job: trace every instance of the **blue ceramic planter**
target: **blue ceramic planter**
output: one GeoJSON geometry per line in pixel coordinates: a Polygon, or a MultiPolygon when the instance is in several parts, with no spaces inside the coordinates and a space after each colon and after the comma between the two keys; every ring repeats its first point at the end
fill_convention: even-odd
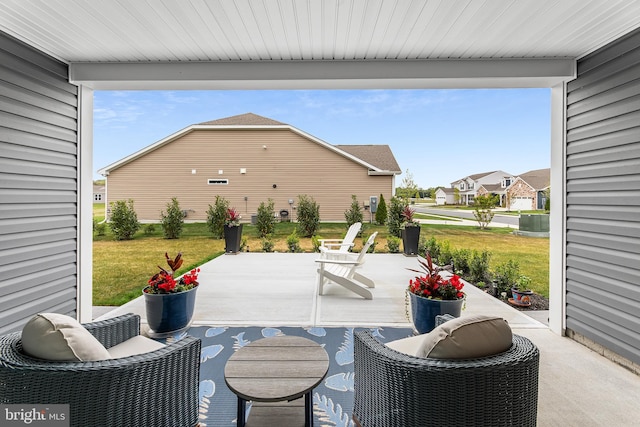
{"type": "Polygon", "coordinates": [[[412,317],[415,329],[421,334],[427,333],[434,329],[436,316],[444,314],[449,314],[455,317],[459,317],[465,299],[453,300],[442,300],[430,299],[418,296],[410,292],[411,301],[411,309],[412,317]]]}
{"type": "Polygon", "coordinates": [[[165,294],[149,294],[143,291],[145,303],[147,322],[150,328],[149,335],[153,337],[167,336],[180,331],[187,329],[191,322],[193,316],[196,296],[198,286],[185,292],[165,294]]]}

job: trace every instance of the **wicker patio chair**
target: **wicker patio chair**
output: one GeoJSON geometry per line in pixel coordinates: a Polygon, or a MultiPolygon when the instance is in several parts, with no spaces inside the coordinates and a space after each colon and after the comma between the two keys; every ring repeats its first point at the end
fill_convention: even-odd
{"type": "Polygon", "coordinates": [[[451,360],[413,357],[388,348],[368,331],[359,331],[354,334],[354,367],[355,373],[353,418],[356,425],[363,427],[380,427],[395,426],[399,427],[516,426],[536,426],[538,386],[539,350],[529,339],[513,334],[513,345],[508,351],[492,356],[477,359],[451,360]]]}
{"type": "MultiPolygon", "coordinates": [[[[32,358],[22,352],[21,333],[17,332],[0,337],[0,404],[70,404],[70,425],[75,426],[127,426],[195,426],[198,422],[198,393],[201,339],[188,336],[155,351],[123,358],[88,362],[70,362],[48,361],[32,358]]],[[[107,348],[140,334],[140,319],[138,315],[129,314],[115,318],[83,325],[107,348]]]]}

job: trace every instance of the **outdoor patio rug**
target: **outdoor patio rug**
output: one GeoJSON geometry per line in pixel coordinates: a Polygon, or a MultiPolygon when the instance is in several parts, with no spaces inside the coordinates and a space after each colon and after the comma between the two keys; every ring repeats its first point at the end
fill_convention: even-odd
{"type": "MultiPolygon", "coordinates": [[[[277,328],[269,327],[197,327],[189,328],[188,334],[202,339],[199,397],[200,419],[202,427],[235,427],[237,398],[227,387],[224,380],[224,369],[226,362],[234,351],[256,340],[266,337],[281,335],[303,336],[322,344],[329,355],[330,366],[324,381],[313,391],[314,426],[336,426],[345,427],[354,426],[351,418],[353,403],[353,328],[322,327],[314,328],[286,327],[277,328]]],[[[408,328],[369,328],[381,341],[386,342],[412,335],[412,330],[408,328]]],[[[184,334],[166,339],[169,341],[182,338],[184,334]]],[[[248,410],[250,414],[250,404],[248,410]]]]}

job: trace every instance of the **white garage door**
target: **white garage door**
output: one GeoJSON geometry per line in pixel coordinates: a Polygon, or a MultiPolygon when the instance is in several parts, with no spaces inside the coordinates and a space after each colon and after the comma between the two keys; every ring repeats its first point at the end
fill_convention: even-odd
{"type": "Polygon", "coordinates": [[[510,209],[513,210],[532,210],[533,208],[533,198],[527,197],[515,197],[511,199],[511,205],[510,209]]]}

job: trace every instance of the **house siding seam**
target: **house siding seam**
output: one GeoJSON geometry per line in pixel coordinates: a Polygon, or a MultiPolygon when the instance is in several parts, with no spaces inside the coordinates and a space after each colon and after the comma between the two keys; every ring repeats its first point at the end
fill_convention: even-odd
{"type": "Polygon", "coordinates": [[[67,82],[67,66],[0,32],[0,335],[19,329],[37,312],[57,312],[75,316],[76,309],[77,261],[77,88],[67,82]]]}
{"type": "Polygon", "coordinates": [[[391,197],[393,175],[370,175],[367,168],[288,129],[223,130],[209,129],[190,132],[165,145],[111,171],[107,178],[107,204],[122,200],[133,199],[136,213],[140,222],[156,222],[172,197],[176,197],[182,209],[187,211],[186,221],[206,221],[208,205],[214,203],[216,195],[222,196],[241,212],[244,221],[249,221],[252,214],[256,214],[259,204],[272,198],[276,213],[284,209],[289,210],[289,218],[296,220],[295,206],[299,195],[305,194],[314,198],[320,207],[321,221],[345,221],[344,212],[350,208],[352,193],[361,203],[369,201],[369,197],[383,195],[388,201],[391,197]],[[207,185],[208,179],[229,179],[228,185],[207,185]],[[288,201],[294,200],[293,206],[288,201]]]}
{"type": "Polygon", "coordinates": [[[566,236],[566,324],[570,336],[577,334],[635,363],[640,363],[640,221],[640,97],[638,90],[640,79],[640,64],[637,60],[629,63],[629,58],[638,58],[640,54],[640,30],[629,35],[578,61],[578,78],[568,84],[567,105],[566,236]]]}

